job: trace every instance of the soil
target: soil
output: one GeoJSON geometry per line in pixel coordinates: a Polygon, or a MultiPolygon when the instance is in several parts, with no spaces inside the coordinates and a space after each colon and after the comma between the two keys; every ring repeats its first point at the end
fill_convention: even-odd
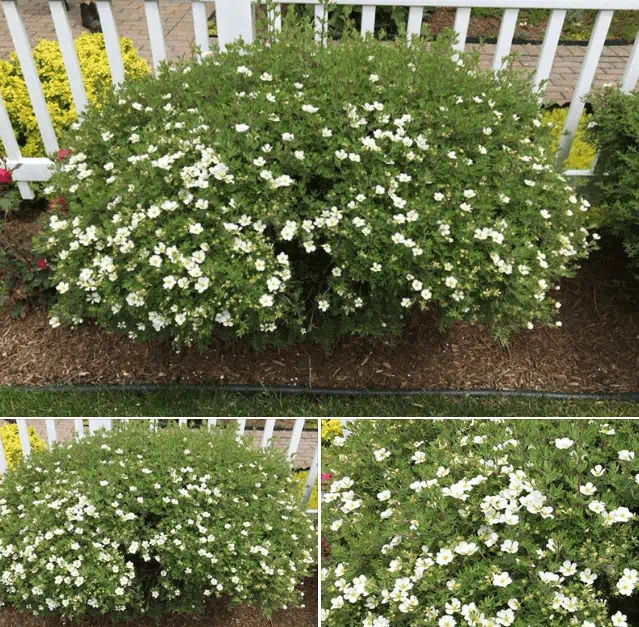
{"type": "Polygon", "coordinates": [[[211,602],[205,614],[199,616],[179,615],[172,615],[156,623],[149,619],[121,622],[115,622],[108,618],[99,618],[87,620],[77,623],[65,623],[58,619],[36,617],[7,608],[0,609],[0,627],[60,627],[64,625],[68,627],[109,627],[113,626],[122,627],[275,627],[317,627],[318,592],[316,579],[308,578],[304,584],[305,600],[305,607],[284,610],[276,613],[269,619],[262,617],[255,608],[241,607],[230,609],[224,601],[211,602]]]}
{"type": "Polygon", "coordinates": [[[34,386],[49,384],[112,383],[241,383],[296,384],[320,387],[449,388],[513,388],[555,391],[621,392],[639,390],[639,283],[626,271],[626,261],[617,242],[609,241],[607,249],[595,253],[574,278],[563,282],[562,328],[541,327],[513,335],[507,348],[493,340],[486,328],[458,322],[445,332],[439,330],[436,314],[416,315],[402,336],[378,339],[348,338],[338,343],[330,353],[315,345],[302,345],[256,352],[242,343],[214,339],[205,351],[188,350],[178,353],[166,342],[133,343],[122,335],[108,334],[89,323],[76,330],[49,327],[45,307],[34,306],[20,319],[13,319],[7,310],[0,312],[0,385],[34,386]]]}

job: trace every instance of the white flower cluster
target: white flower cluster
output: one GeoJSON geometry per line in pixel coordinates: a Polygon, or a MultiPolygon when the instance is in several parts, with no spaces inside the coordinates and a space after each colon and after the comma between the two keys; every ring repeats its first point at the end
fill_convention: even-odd
{"type": "MultiPolygon", "coordinates": [[[[326,466],[334,478],[323,496],[325,520],[329,523],[325,539],[342,560],[334,567],[329,554],[322,574],[326,595],[321,618],[328,627],[376,626],[503,627],[547,617],[567,627],[628,627],[627,618],[621,611],[609,618],[598,585],[602,579],[613,585],[617,595],[629,596],[639,590],[639,573],[630,566],[637,558],[636,514],[618,499],[635,493],[634,450],[615,448],[615,429],[591,421],[572,430],[578,437],[554,437],[549,421],[522,421],[518,426],[477,420],[468,422],[448,421],[430,441],[419,437],[419,421],[380,421],[355,430],[330,456],[326,466]],[[588,481],[577,478],[577,460],[588,460],[588,481]],[[373,468],[369,455],[356,458],[363,445],[373,448],[373,468]],[[588,528],[592,537],[582,538],[572,526],[588,528]],[[344,560],[352,539],[357,547],[349,560],[344,560]],[[594,436],[605,439],[605,443],[593,443],[594,436]],[[347,468],[348,475],[343,477],[339,467],[347,468]],[[588,499],[594,494],[601,495],[600,500],[588,499]],[[588,431],[590,439],[578,433],[588,431]]],[[[639,433],[635,424],[626,426],[618,441],[628,444],[628,433],[634,433],[634,443],[639,446],[639,433]]]]}

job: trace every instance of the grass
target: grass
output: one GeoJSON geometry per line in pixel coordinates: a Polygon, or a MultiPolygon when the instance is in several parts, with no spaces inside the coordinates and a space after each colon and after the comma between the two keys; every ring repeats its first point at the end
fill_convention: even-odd
{"type": "Polygon", "coordinates": [[[428,396],[406,397],[355,398],[333,397],[311,398],[306,396],[246,395],[211,392],[162,391],[140,394],[121,392],[27,392],[15,389],[5,388],[0,391],[0,417],[122,416],[126,417],[143,416],[224,416],[243,417],[247,416],[306,417],[363,416],[616,416],[639,416],[639,403],[608,401],[563,401],[515,397],[505,398],[492,397],[488,398],[428,396]]]}

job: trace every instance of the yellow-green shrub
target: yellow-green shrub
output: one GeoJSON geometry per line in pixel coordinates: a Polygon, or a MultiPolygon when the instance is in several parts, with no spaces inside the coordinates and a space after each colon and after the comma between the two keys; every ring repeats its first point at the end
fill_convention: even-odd
{"type": "MultiPolygon", "coordinates": [[[[7,424],[0,427],[0,439],[2,442],[9,469],[14,469],[22,459],[22,447],[20,441],[17,424],[7,424]]],[[[34,427],[29,427],[28,432],[29,440],[32,452],[40,452],[46,449],[46,445],[38,435],[34,427]]]]}
{"type": "MultiPolygon", "coordinates": [[[[0,91],[24,156],[41,156],[45,154],[35,116],[16,54],[12,52],[10,61],[0,60],[0,91]]],[[[42,39],[33,50],[34,59],[42,85],[50,116],[57,135],[63,130],[69,127],[77,117],[67,76],[58,42],[42,39]]],[[[102,34],[84,34],[74,41],[86,91],[89,102],[96,103],[102,91],[111,85],[111,76],[102,34]]],[[[120,46],[126,75],[134,77],[149,73],[148,64],[139,56],[130,39],[120,38],[120,46]]]]}
{"type": "MultiPolygon", "coordinates": [[[[296,471],[293,476],[294,480],[299,483],[299,488],[300,498],[303,496],[304,490],[308,476],[308,471],[296,471]]],[[[318,486],[317,482],[316,482],[307,505],[307,509],[318,510],[318,486]]]]}
{"type": "Polygon", "coordinates": [[[330,419],[326,420],[322,420],[321,431],[321,436],[322,442],[328,443],[330,444],[335,437],[342,435],[342,430],[341,421],[338,419],[330,419]]]}
{"type": "MultiPolygon", "coordinates": [[[[570,153],[564,164],[565,169],[589,169],[591,166],[596,153],[595,149],[592,145],[587,143],[584,138],[585,128],[591,117],[590,115],[584,114],[581,118],[578,127],[571,149],[570,153]]],[[[559,141],[567,113],[567,109],[559,108],[551,110],[547,110],[543,115],[544,122],[553,122],[552,137],[553,135],[552,150],[555,151],[558,147],[559,141]]]]}

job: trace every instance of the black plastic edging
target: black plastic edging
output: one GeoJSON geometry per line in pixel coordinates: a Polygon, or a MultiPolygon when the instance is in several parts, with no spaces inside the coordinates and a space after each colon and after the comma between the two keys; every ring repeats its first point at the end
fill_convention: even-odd
{"type": "MultiPolygon", "coordinates": [[[[493,37],[481,37],[473,36],[466,38],[466,43],[475,44],[497,44],[497,38],[493,37]]],[[[543,45],[543,40],[530,39],[524,38],[513,38],[512,43],[514,45],[543,45]]],[[[561,40],[560,38],[558,46],[578,46],[587,47],[589,43],[589,40],[561,40]]],[[[610,39],[604,41],[604,46],[616,46],[633,45],[634,42],[630,40],[618,39],[610,39]]]]}
{"type": "Polygon", "coordinates": [[[27,387],[17,386],[4,386],[0,388],[36,393],[41,392],[77,392],[84,393],[107,392],[119,392],[142,393],[168,391],[185,392],[219,392],[239,394],[276,394],[288,396],[331,397],[404,397],[427,396],[462,397],[506,397],[539,398],[561,400],[597,400],[639,402],[639,392],[606,393],[602,392],[591,393],[587,392],[558,392],[522,389],[493,389],[489,388],[471,389],[444,389],[422,388],[395,389],[391,388],[326,388],[304,386],[257,384],[81,384],[79,385],[51,385],[27,387]]]}

